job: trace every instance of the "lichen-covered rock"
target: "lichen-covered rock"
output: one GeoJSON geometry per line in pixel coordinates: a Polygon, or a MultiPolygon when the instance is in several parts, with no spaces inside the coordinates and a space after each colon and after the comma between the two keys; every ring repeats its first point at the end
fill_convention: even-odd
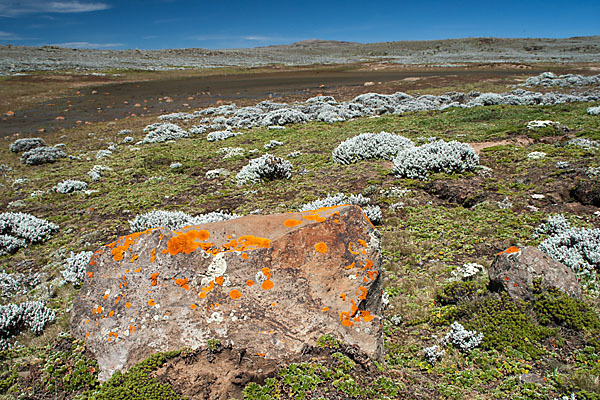
{"type": "Polygon", "coordinates": [[[90,262],[82,288],[73,306],[70,323],[73,334],[83,340],[98,360],[102,381],[118,370],[127,368],[158,351],[205,347],[211,338],[269,359],[285,360],[290,355],[299,354],[305,345],[314,345],[319,337],[327,333],[351,345],[358,345],[365,354],[377,358],[382,355],[382,290],[380,236],[357,206],[340,206],[310,211],[262,216],[253,216],[189,227],[182,230],[155,229],[129,235],[96,251],[90,262]]]}
{"type": "Polygon", "coordinates": [[[527,300],[533,300],[533,282],[541,278],[541,287],[556,287],[572,297],[581,297],[581,289],[574,273],[569,267],[555,260],[536,248],[527,246],[523,248],[511,247],[498,254],[488,271],[491,289],[497,291],[504,290],[513,298],[527,300]]]}

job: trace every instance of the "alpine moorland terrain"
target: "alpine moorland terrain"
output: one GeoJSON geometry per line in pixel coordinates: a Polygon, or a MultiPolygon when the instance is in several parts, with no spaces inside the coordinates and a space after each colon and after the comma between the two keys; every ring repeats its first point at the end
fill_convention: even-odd
{"type": "Polygon", "coordinates": [[[114,52],[0,47],[0,53],[29,59],[28,65],[14,61],[0,81],[0,209],[0,399],[151,399],[184,398],[295,399],[600,399],[600,182],[600,85],[597,37],[554,40],[467,39],[454,41],[402,43],[417,58],[402,60],[398,44],[372,44],[365,60],[364,45],[349,43],[301,43],[274,49],[208,51],[114,52]],[[126,235],[160,226],[170,229],[238,218],[308,210],[348,203],[359,205],[380,234],[383,356],[369,359],[356,343],[346,343],[334,334],[324,334],[284,361],[241,349],[224,334],[207,338],[205,346],[155,353],[129,369],[104,377],[93,350],[70,327],[74,303],[89,281],[94,252],[126,235]],[[540,250],[539,259],[561,263],[563,282],[548,283],[555,270],[546,269],[515,295],[522,275],[540,266],[516,269],[529,253],[540,250]],[[47,52],[76,54],[79,60],[119,53],[139,63],[99,64],[53,63],[47,52]],[[194,60],[211,60],[211,53],[242,59],[265,56],[265,63],[185,64],[174,57],[192,52],[194,60]],[[265,54],[291,54],[293,65],[275,65],[265,54]],[[507,262],[514,270],[497,282],[494,275],[507,262]],[[313,65],[316,52],[335,65],[313,65]],[[479,48],[468,55],[455,46],[479,48]],[[159,67],[156,71],[142,70],[141,64],[159,67]]]}

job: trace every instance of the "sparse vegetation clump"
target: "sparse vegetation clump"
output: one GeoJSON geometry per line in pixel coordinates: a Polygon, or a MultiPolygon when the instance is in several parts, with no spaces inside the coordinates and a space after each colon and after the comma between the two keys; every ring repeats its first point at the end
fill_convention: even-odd
{"type": "Polygon", "coordinates": [[[361,160],[372,159],[379,159],[390,160],[397,156],[400,151],[414,147],[413,142],[405,137],[386,132],[381,132],[377,134],[373,133],[364,133],[346,140],[336,147],[332,154],[333,161],[340,164],[350,164],[355,163],[361,160]]]}
{"type": "Polygon", "coordinates": [[[87,183],[82,181],[76,180],[66,180],[58,183],[54,188],[57,193],[66,194],[81,191],[87,189],[87,183]]]}
{"type": "Polygon", "coordinates": [[[227,220],[239,217],[238,215],[221,212],[213,212],[196,216],[192,216],[183,212],[177,211],[172,211],[157,210],[138,215],[132,220],[129,221],[130,229],[131,232],[137,232],[153,228],[163,227],[172,230],[180,229],[187,226],[227,220]]]}
{"type": "Polygon", "coordinates": [[[22,154],[21,159],[21,163],[28,165],[39,165],[49,163],[53,163],[61,158],[66,158],[67,154],[61,149],[56,147],[51,147],[48,146],[44,147],[36,147],[29,150],[22,154]]]}
{"type": "Polygon", "coordinates": [[[288,108],[283,108],[279,109],[276,109],[267,113],[263,118],[261,123],[263,126],[278,125],[284,125],[292,123],[304,123],[308,121],[308,119],[306,115],[300,111],[294,109],[288,108]]]}
{"type": "Polygon", "coordinates": [[[176,140],[189,137],[189,133],[178,126],[178,125],[170,123],[157,123],[146,126],[143,132],[147,134],[139,144],[158,143],[164,142],[170,140],[176,140]]]}
{"type": "Polygon", "coordinates": [[[46,307],[43,301],[31,301],[18,304],[10,303],[6,305],[0,305],[0,351],[8,348],[10,340],[24,329],[30,329],[34,334],[38,335],[42,333],[46,325],[55,321],[56,316],[55,311],[46,307]]]}
{"type": "Polygon", "coordinates": [[[591,115],[600,115],[600,106],[595,106],[597,107],[590,107],[587,109],[587,113],[591,115]]]}
{"type": "Polygon", "coordinates": [[[19,153],[22,152],[26,152],[32,149],[42,147],[46,147],[45,141],[41,138],[25,138],[21,139],[17,139],[14,143],[10,144],[9,148],[11,152],[19,153]]]}
{"type": "Polygon", "coordinates": [[[71,283],[76,286],[79,286],[84,280],[87,267],[91,259],[93,252],[89,251],[85,251],[74,254],[72,251],[69,257],[66,260],[65,270],[60,271],[65,281],[71,283]]]}
{"type": "Polygon", "coordinates": [[[406,149],[400,152],[394,160],[394,172],[397,176],[415,179],[426,180],[431,172],[460,173],[467,171],[474,171],[479,164],[479,157],[470,145],[456,141],[446,142],[440,140],[414,148],[406,149]]]}
{"type": "Polygon", "coordinates": [[[261,181],[267,181],[277,179],[291,179],[292,164],[283,158],[277,157],[267,153],[259,158],[251,160],[236,176],[236,180],[238,184],[257,183],[261,181]]]}
{"type": "Polygon", "coordinates": [[[53,223],[26,213],[5,212],[0,214],[0,255],[15,252],[19,247],[24,247],[29,243],[36,243],[41,242],[47,239],[60,228],[59,226],[53,223]]]}
{"type": "Polygon", "coordinates": [[[221,141],[229,138],[232,137],[238,136],[244,134],[241,132],[234,132],[227,130],[223,131],[214,131],[208,134],[207,137],[207,141],[221,141]]]}

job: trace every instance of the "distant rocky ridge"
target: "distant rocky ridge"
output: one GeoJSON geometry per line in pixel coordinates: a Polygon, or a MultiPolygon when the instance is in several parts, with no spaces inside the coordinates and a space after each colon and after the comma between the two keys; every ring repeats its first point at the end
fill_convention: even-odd
{"type": "Polygon", "coordinates": [[[190,49],[146,50],[90,50],[63,48],[55,46],[34,47],[14,46],[0,46],[0,75],[37,71],[68,70],[96,71],[115,68],[120,69],[163,70],[182,68],[205,68],[225,66],[255,67],[273,64],[296,65],[325,64],[339,64],[378,60],[404,64],[433,64],[519,62],[597,62],[600,57],[600,35],[562,39],[524,39],[474,38],[425,41],[402,41],[371,43],[367,44],[313,39],[285,45],[240,49],[211,50],[194,48],[190,49]]]}

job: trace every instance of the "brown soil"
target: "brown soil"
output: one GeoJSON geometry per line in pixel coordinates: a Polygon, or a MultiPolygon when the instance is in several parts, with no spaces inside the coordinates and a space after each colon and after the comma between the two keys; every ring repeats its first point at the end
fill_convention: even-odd
{"type": "MultiPolygon", "coordinates": [[[[382,69],[331,68],[274,71],[243,74],[190,76],[168,79],[112,83],[105,77],[86,77],[77,81],[63,76],[26,76],[11,78],[26,83],[44,82],[49,84],[58,78],[70,87],[66,96],[45,101],[30,109],[16,110],[14,117],[3,117],[0,126],[0,135],[5,137],[16,133],[32,134],[41,129],[52,129],[69,128],[85,122],[110,121],[140,115],[164,113],[209,106],[222,102],[243,105],[254,104],[264,99],[274,99],[278,101],[291,101],[304,100],[317,94],[334,95],[339,100],[347,100],[359,94],[370,92],[389,93],[474,84],[484,81],[504,84],[513,84],[526,77],[539,74],[542,70],[517,68],[472,66],[452,68],[387,67],[382,69]],[[373,86],[365,86],[364,82],[374,82],[373,86]]],[[[40,99],[48,98],[48,93],[42,93],[40,99]]]]}

